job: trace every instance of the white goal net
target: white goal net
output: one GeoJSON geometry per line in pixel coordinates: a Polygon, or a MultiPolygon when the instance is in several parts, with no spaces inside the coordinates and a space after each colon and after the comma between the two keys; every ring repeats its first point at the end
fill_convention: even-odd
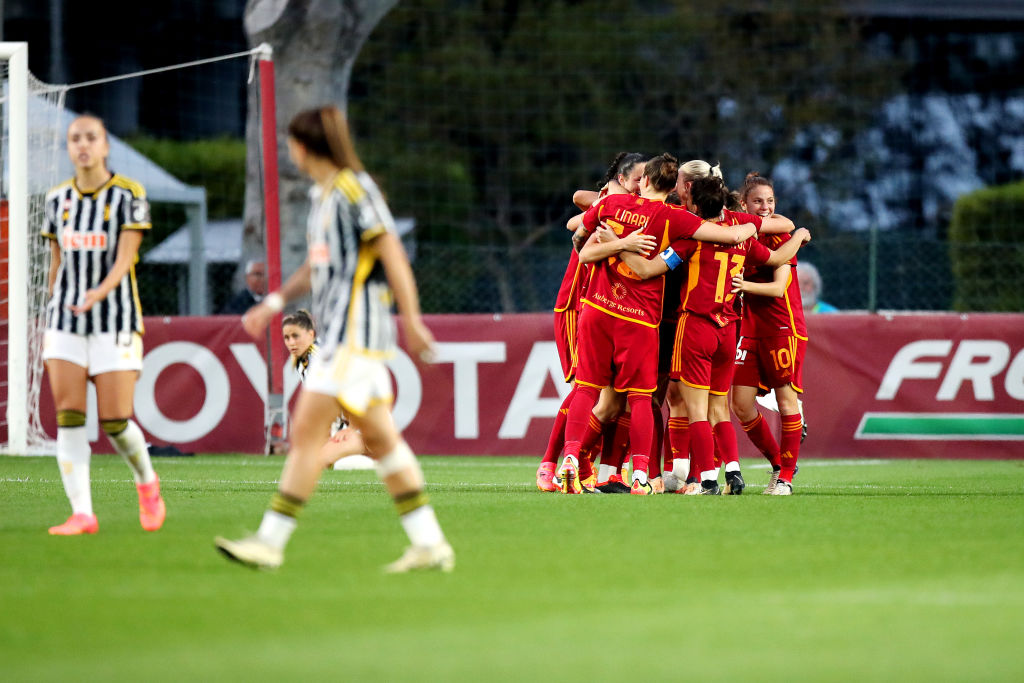
{"type": "Polygon", "coordinates": [[[22,43],[1,43],[0,48],[0,78],[2,82],[2,106],[0,110],[0,145],[2,149],[3,175],[0,187],[0,347],[0,440],[4,452],[20,454],[53,452],[53,445],[42,428],[37,408],[43,373],[41,341],[44,309],[46,304],[49,247],[38,235],[43,219],[43,200],[47,191],[59,182],[59,160],[63,150],[63,129],[60,125],[66,91],[41,82],[27,71],[27,46],[22,43]]]}

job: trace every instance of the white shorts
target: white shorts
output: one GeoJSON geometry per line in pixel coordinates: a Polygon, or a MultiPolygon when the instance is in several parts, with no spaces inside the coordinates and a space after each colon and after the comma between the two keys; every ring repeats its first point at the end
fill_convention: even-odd
{"type": "Polygon", "coordinates": [[[312,360],[303,385],[304,390],[330,396],[336,399],[347,413],[362,417],[371,406],[379,404],[390,404],[393,400],[392,384],[388,369],[383,359],[340,349],[329,358],[321,355],[315,356],[312,360]]]}
{"type": "Polygon", "coordinates": [[[89,335],[83,335],[56,330],[45,329],[43,339],[43,360],[64,360],[86,368],[90,377],[114,371],[142,371],[143,348],[141,336],[137,333],[104,333],[89,335]]]}

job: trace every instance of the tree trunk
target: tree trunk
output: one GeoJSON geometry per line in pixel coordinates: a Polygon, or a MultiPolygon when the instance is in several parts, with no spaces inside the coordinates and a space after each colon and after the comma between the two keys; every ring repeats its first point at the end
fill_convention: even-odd
{"type": "MultiPolygon", "coordinates": [[[[272,46],[275,71],[279,163],[282,278],[286,279],[305,259],[305,218],[308,211],[308,190],[310,183],[289,161],[286,144],[286,129],[291,118],[301,110],[332,102],[345,111],[352,66],[366,38],[397,0],[248,0],[244,15],[244,24],[250,47],[266,42],[272,46]]],[[[244,213],[243,262],[265,256],[265,226],[261,172],[259,111],[256,88],[250,88],[246,135],[248,153],[244,213]]]]}

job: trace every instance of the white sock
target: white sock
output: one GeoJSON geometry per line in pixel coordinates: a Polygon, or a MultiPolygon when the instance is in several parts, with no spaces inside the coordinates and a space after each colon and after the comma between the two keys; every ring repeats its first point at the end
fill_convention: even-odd
{"type": "Polygon", "coordinates": [[[445,538],[438,522],[433,507],[428,504],[423,505],[400,517],[402,525],[412,545],[420,547],[431,547],[443,542],[445,538]]]}
{"type": "Polygon", "coordinates": [[[90,464],[91,450],[85,425],[80,427],[58,427],[56,443],[57,460],[66,493],[71,505],[73,514],[82,514],[93,515],[90,482],[90,464]]]}
{"type": "Polygon", "coordinates": [[[672,473],[681,481],[685,481],[689,475],[689,466],[690,468],[689,458],[680,458],[676,457],[673,461],[672,473]]]}
{"type": "Polygon", "coordinates": [[[714,470],[704,471],[701,473],[701,477],[702,481],[717,481],[717,477],[718,475],[717,471],[713,469],[714,470]]]}
{"type": "Polygon", "coordinates": [[[144,435],[134,420],[128,419],[126,428],[118,434],[113,436],[108,436],[116,451],[122,457],[132,470],[136,484],[148,484],[156,479],[156,474],[153,468],[144,435]]]}
{"type": "Polygon", "coordinates": [[[713,476],[711,477],[717,481],[719,477],[721,467],[717,467],[712,470],[713,476]]]}
{"type": "Polygon", "coordinates": [[[740,472],[740,465],[738,461],[733,461],[725,463],[725,470],[727,473],[732,472],[740,472]]]}
{"type": "Polygon", "coordinates": [[[639,481],[641,485],[648,483],[648,473],[642,470],[636,470],[633,472],[632,479],[634,481],[639,481]]]}
{"type": "Polygon", "coordinates": [[[264,515],[257,534],[261,540],[278,550],[284,550],[297,524],[296,519],[272,510],[267,510],[264,515]]]}
{"type": "Polygon", "coordinates": [[[606,482],[613,475],[617,473],[617,469],[609,465],[604,464],[600,464],[598,471],[598,482],[606,482]]]}

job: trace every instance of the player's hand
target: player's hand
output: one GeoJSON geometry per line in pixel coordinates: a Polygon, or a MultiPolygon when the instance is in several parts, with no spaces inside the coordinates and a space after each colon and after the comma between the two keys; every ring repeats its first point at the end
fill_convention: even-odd
{"type": "Polygon", "coordinates": [[[755,236],[757,232],[756,226],[752,223],[746,223],[739,226],[737,240],[737,244],[741,243],[755,236]]]}
{"type": "Polygon", "coordinates": [[[732,278],[732,287],[731,293],[735,295],[743,291],[743,285],[745,281],[741,275],[737,275],[732,278]]]}
{"type": "Polygon", "coordinates": [[[82,304],[76,305],[69,305],[68,309],[75,314],[81,314],[88,311],[98,302],[102,299],[102,298],[97,289],[90,289],[86,291],[82,304]]]}
{"type": "Polygon", "coordinates": [[[634,252],[647,257],[655,247],[657,242],[655,237],[639,231],[635,231],[622,238],[622,250],[634,252]]]}
{"type": "Polygon", "coordinates": [[[801,242],[805,244],[811,241],[811,235],[808,229],[801,227],[794,231],[791,238],[801,240],[801,242]]]}
{"type": "Polygon", "coordinates": [[[413,357],[424,363],[432,363],[436,357],[436,343],[432,334],[419,316],[412,318],[403,318],[403,328],[405,335],[406,347],[413,357]]]}
{"type": "Polygon", "coordinates": [[[597,238],[597,242],[604,243],[616,240],[618,238],[614,231],[602,223],[596,230],[597,238]]]}
{"type": "Polygon", "coordinates": [[[274,316],[276,312],[264,303],[259,303],[249,309],[242,317],[242,321],[243,327],[248,334],[255,339],[261,339],[268,325],[274,316]]]}

